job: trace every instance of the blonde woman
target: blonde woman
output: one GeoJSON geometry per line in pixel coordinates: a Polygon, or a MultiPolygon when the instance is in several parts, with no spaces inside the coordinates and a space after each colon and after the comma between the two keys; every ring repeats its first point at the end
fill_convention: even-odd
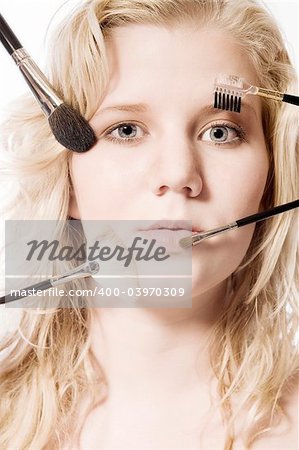
{"type": "MultiPolygon", "coordinates": [[[[220,73],[236,74],[257,85],[284,92],[296,93],[296,78],[278,28],[266,11],[254,0],[92,0],[82,1],[56,32],[49,68],[51,82],[62,96],[90,121],[98,137],[98,143],[85,154],[73,154],[56,143],[41,112],[31,98],[24,99],[4,127],[2,155],[13,187],[6,217],[24,219],[106,219],[192,220],[197,227],[208,229],[298,197],[298,111],[295,107],[253,97],[244,100],[241,114],[211,109],[214,79],[220,73]]],[[[296,257],[298,234],[295,212],[203,242],[192,251],[193,307],[180,309],[138,308],[59,308],[49,311],[24,310],[18,330],[5,338],[1,347],[5,352],[0,371],[0,448],[13,450],[61,449],[65,450],[116,449],[245,449],[260,450],[297,448],[298,355],[295,338],[298,321],[296,257]]]]}

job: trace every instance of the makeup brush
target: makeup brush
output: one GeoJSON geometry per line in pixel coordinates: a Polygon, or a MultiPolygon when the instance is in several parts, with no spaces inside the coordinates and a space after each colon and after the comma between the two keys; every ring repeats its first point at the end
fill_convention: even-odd
{"type": "Polygon", "coordinates": [[[26,297],[33,293],[33,291],[43,291],[66,283],[72,280],[76,279],[83,278],[96,274],[99,270],[100,266],[97,262],[86,262],[63,275],[54,277],[53,277],[45,281],[43,281],[19,290],[24,295],[11,295],[11,294],[1,297],[0,298],[0,304],[4,304],[10,302],[26,297]]]}
{"type": "Polygon", "coordinates": [[[63,102],[56,93],[45,76],[32,59],[23,47],[1,14],[0,14],[0,39],[3,45],[18,66],[47,119],[53,134],[58,142],[68,149],[77,152],[84,152],[90,149],[96,143],[97,139],[93,130],[86,120],[76,111],[70,106],[63,102]]]}
{"type": "Polygon", "coordinates": [[[274,207],[266,211],[254,214],[241,219],[235,221],[227,225],[204,232],[200,232],[182,239],[178,242],[182,248],[187,248],[191,246],[194,246],[206,239],[210,238],[234,229],[238,228],[257,222],[262,221],[276,215],[287,211],[299,207],[299,199],[294,201],[274,207]]]}
{"type": "Polygon", "coordinates": [[[262,97],[292,104],[299,106],[299,97],[296,96],[251,85],[241,78],[233,75],[226,75],[222,74],[217,77],[215,81],[214,100],[214,107],[219,109],[228,110],[241,113],[241,100],[248,94],[257,95],[262,97]]]}

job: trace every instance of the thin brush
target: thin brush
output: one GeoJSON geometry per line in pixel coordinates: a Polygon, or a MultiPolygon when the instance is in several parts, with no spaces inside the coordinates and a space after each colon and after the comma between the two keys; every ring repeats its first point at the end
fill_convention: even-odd
{"type": "Polygon", "coordinates": [[[266,211],[254,214],[241,219],[235,221],[227,225],[204,232],[201,232],[181,239],[179,243],[182,248],[187,248],[191,246],[195,246],[202,241],[218,235],[234,229],[242,227],[253,223],[265,220],[271,217],[296,208],[299,207],[299,199],[294,201],[274,207],[266,211]]]}
{"type": "Polygon", "coordinates": [[[19,289],[23,295],[11,295],[11,294],[1,297],[0,298],[0,304],[11,302],[16,300],[21,299],[29,295],[33,290],[38,291],[43,291],[49,289],[53,287],[59,286],[68,282],[75,279],[84,278],[96,274],[99,270],[100,266],[97,262],[83,263],[83,264],[68,272],[63,275],[51,278],[45,281],[43,281],[27,287],[23,289],[19,289]]]}
{"type": "Polygon", "coordinates": [[[256,95],[267,98],[296,105],[299,106],[299,97],[279,92],[266,89],[251,85],[241,78],[233,75],[224,75],[222,74],[217,77],[215,81],[214,100],[214,107],[219,109],[228,110],[241,113],[241,100],[248,94],[256,95]]]}
{"type": "Polygon", "coordinates": [[[84,152],[90,149],[96,143],[97,139],[93,130],[87,121],[75,110],[60,99],[47,79],[23,47],[1,14],[0,15],[0,40],[19,68],[47,119],[53,134],[58,142],[65,147],[76,152],[84,152]]]}

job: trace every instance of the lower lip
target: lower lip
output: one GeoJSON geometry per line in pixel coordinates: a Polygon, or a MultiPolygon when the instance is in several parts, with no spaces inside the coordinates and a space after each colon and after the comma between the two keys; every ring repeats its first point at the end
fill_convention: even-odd
{"type": "Polygon", "coordinates": [[[148,240],[157,240],[156,245],[159,245],[165,247],[167,251],[171,252],[174,251],[179,251],[177,250],[183,251],[179,244],[180,239],[191,236],[191,231],[187,230],[155,229],[151,229],[149,230],[140,230],[136,231],[136,235],[148,240]]]}

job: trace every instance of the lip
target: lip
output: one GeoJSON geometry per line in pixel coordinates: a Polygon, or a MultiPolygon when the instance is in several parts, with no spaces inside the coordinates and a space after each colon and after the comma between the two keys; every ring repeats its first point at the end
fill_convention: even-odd
{"type": "Polygon", "coordinates": [[[187,223],[191,221],[183,220],[162,220],[153,223],[147,227],[137,229],[140,231],[145,232],[150,231],[161,230],[173,232],[174,231],[188,231],[193,233],[197,233],[200,232],[200,228],[197,226],[193,226],[191,227],[190,223],[187,223]]]}
{"type": "Polygon", "coordinates": [[[154,222],[150,223],[150,225],[146,227],[140,228],[137,231],[138,235],[149,240],[155,240],[157,245],[161,245],[166,248],[167,252],[174,253],[180,253],[182,250],[179,244],[180,240],[187,237],[198,233],[201,229],[196,225],[191,226],[191,220],[161,220],[154,222]]]}

